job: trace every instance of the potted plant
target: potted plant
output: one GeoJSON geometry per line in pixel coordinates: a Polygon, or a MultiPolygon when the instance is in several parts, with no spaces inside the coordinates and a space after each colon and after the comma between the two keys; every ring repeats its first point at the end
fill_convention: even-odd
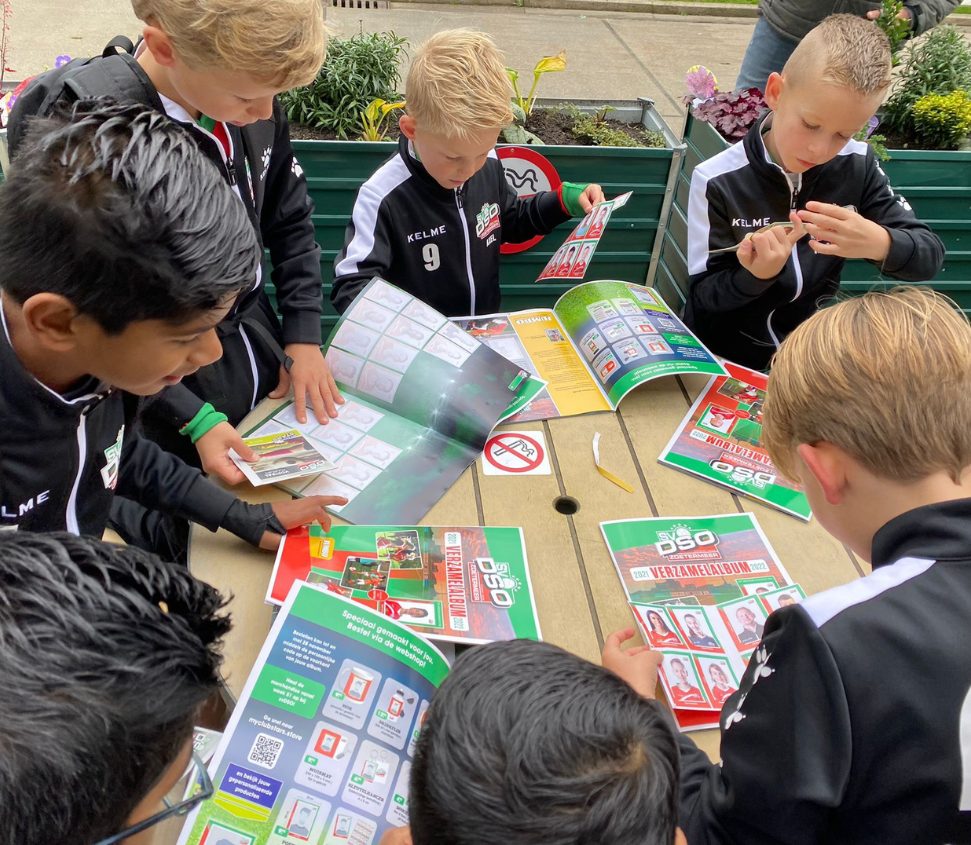
{"type": "MultiPolygon", "coordinates": [[[[566,68],[566,53],[542,58],[534,68],[530,90],[522,97],[517,71],[508,70],[514,87],[513,108],[518,120],[501,138],[523,152],[519,162],[545,159],[555,180],[600,182],[609,196],[633,189],[635,195],[610,226],[594,259],[598,276],[639,280],[652,276],[675,188],[683,147],[649,100],[625,101],[547,100],[536,96],[542,75],[566,68]],[[611,141],[625,146],[604,146],[611,141]]],[[[322,255],[326,325],[337,320],[328,303],[334,258],[341,247],[358,188],[393,153],[398,134],[396,115],[401,105],[399,64],[407,45],[393,33],[378,33],[331,40],[326,64],[312,85],[282,95],[290,119],[294,150],[307,177],[315,208],[314,220],[322,255]]],[[[570,228],[566,225],[531,248],[504,256],[500,276],[504,310],[551,305],[570,285],[534,283],[570,228]]],[[[533,175],[542,181],[547,176],[538,165],[533,175]]],[[[505,159],[508,174],[512,159],[505,159]]]]}
{"type": "MultiPolygon", "coordinates": [[[[866,137],[877,125],[880,135],[869,134],[869,139],[891,183],[911,204],[916,214],[941,237],[948,252],[943,269],[929,284],[952,298],[966,311],[971,311],[971,62],[971,48],[956,27],[944,25],[934,29],[901,53],[901,66],[883,110],[859,137],[866,137]]],[[[712,93],[710,98],[692,97],[684,128],[685,153],[655,286],[673,295],[672,306],[682,305],[687,292],[688,277],[686,261],[687,235],[686,215],[691,174],[698,163],[720,152],[737,139],[724,130],[732,123],[721,104],[738,97],[738,104],[754,102],[748,92],[712,93]]],[[[875,266],[860,260],[846,261],[841,288],[850,293],[862,293],[880,284],[898,284],[880,275],[875,266]]],[[[689,88],[696,91],[698,82],[689,71],[689,88]]],[[[885,0],[885,5],[892,11],[896,4],[885,0]]]]}

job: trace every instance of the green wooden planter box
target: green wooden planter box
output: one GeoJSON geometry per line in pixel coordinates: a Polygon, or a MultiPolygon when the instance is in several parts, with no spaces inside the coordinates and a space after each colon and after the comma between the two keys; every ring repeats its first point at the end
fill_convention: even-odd
{"type": "MultiPolygon", "coordinates": [[[[928,284],[953,298],[964,311],[971,312],[971,152],[951,151],[889,150],[892,159],[881,164],[894,188],[907,198],[918,217],[925,221],[941,238],[948,250],[944,267],[928,284]]],[[[684,138],[686,149],[662,251],[656,286],[676,297],[667,301],[676,308],[682,306],[689,287],[686,260],[687,236],[686,214],[691,174],[700,162],[727,148],[728,144],[709,124],[694,119],[689,112],[686,119],[684,138]]],[[[889,287],[899,283],[883,276],[870,264],[861,260],[846,261],[841,288],[849,294],[860,294],[876,287],[889,287]]]]}
{"type": "MultiPolygon", "coordinates": [[[[666,135],[666,147],[654,149],[543,145],[534,148],[553,163],[562,181],[599,182],[609,198],[629,190],[634,191],[630,202],[613,218],[587,273],[587,278],[614,278],[641,282],[653,274],[658,259],[684,147],[648,99],[636,101],[608,101],[616,110],[610,117],[641,123],[666,135]]],[[[294,151],[307,177],[315,209],[314,218],[317,240],[321,247],[325,334],[338,317],[329,304],[334,260],[343,243],[345,231],[359,187],[397,148],[393,142],[329,141],[293,141],[294,151]]],[[[535,280],[573,225],[568,222],[527,252],[502,256],[500,277],[503,310],[510,311],[551,305],[571,284],[536,284],[535,280]]],[[[604,105],[605,101],[563,100],[540,101],[539,106],[573,103],[592,112],[604,105]]]]}
{"type": "MultiPolygon", "coordinates": [[[[685,148],[648,99],[631,101],[608,101],[616,110],[610,116],[664,133],[666,146],[657,149],[544,145],[534,148],[551,161],[562,181],[599,182],[609,197],[631,190],[633,197],[610,222],[586,278],[614,278],[632,281],[648,281],[655,276],[685,148]]],[[[330,303],[334,259],[343,244],[344,234],[359,187],[397,148],[393,142],[374,143],[355,141],[293,141],[293,147],[307,178],[315,210],[313,218],[321,255],[324,303],[323,324],[325,337],[338,318],[330,303]]],[[[552,305],[572,284],[534,282],[573,225],[567,222],[528,251],[503,256],[501,264],[502,309],[509,311],[552,305]]],[[[604,101],[566,100],[539,101],[540,107],[568,102],[593,112],[605,105],[604,101]]],[[[266,288],[275,305],[275,289],[271,281],[266,288]]]]}

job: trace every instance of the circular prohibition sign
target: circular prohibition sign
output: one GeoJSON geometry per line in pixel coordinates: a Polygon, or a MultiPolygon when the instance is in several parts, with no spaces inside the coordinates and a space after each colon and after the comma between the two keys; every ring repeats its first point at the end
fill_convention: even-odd
{"type": "MultiPolygon", "coordinates": [[[[532,148],[520,146],[499,146],[496,153],[503,166],[506,179],[521,199],[543,191],[555,191],[560,187],[561,180],[552,162],[532,148]]],[[[500,250],[502,254],[511,254],[525,251],[536,245],[544,238],[541,234],[519,244],[506,243],[502,244],[500,250]]]]}
{"type": "Polygon", "coordinates": [[[494,436],[487,443],[484,450],[485,459],[492,465],[503,472],[518,473],[528,472],[536,469],[541,465],[545,457],[542,445],[536,440],[523,434],[515,433],[507,433],[494,436]]]}

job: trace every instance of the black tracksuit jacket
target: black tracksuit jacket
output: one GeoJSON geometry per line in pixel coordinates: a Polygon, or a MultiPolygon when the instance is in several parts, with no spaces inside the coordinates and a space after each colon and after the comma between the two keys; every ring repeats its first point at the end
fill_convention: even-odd
{"type": "Polygon", "coordinates": [[[682,780],[680,822],[690,845],[937,845],[971,841],[971,498],[917,508],[890,521],[876,533],[872,547],[873,574],[770,614],[761,644],[752,657],[738,691],[726,702],[721,715],[721,764],[713,764],[685,734],[680,736],[682,780]]]}
{"type": "Polygon", "coordinates": [[[781,273],[773,279],[761,280],[742,267],[735,253],[708,255],[708,251],[732,246],[762,226],[788,220],[790,211],[804,209],[809,200],[854,207],[861,215],[882,225],[892,237],[890,251],[879,269],[885,275],[908,282],[927,281],[938,273],[944,261],[944,246],[938,237],[916,217],[905,197],[895,193],[868,144],[853,140],[833,159],[802,174],[794,188],[782,168],[769,158],[762,136],[763,121],[756,123],[742,141],[699,165],[692,174],[688,214],[688,265],[690,290],[684,316],[685,322],[714,353],[752,369],[765,369],[782,340],[837,292],[845,259],[814,253],[806,236],[796,246],[781,273]]]}
{"type": "Polygon", "coordinates": [[[505,178],[501,163],[493,150],[482,167],[457,191],[440,186],[411,152],[407,138],[401,136],[398,152],[382,165],[359,190],[343,248],[335,260],[335,277],[331,297],[335,308],[342,314],[370,280],[382,277],[450,317],[494,313],[500,310],[499,264],[501,243],[521,243],[539,234],[546,234],[570,218],[557,191],[542,192],[520,200],[505,178]]]}
{"type": "MultiPolygon", "coordinates": [[[[199,146],[241,198],[262,246],[269,250],[283,330],[264,289],[265,266],[261,267],[253,286],[219,328],[224,357],[147,401],[141,413],[146,422],[151,418],[176,430],[192,419],[206,400],[225,413],[234,425],[279,382],[278,353],[252,324],[257,322],[278,343],[321,343],[322,287],[320,273],[320,249],[315,240],[311,203],[303,171],[293,154],[286,115],[275,99],[272,117],[243,127],[226,126],[234,152],[229,159],[216,139],[199,128],[189,115],[170,112],[133,56],[121,53],[87,60],[86,66],[96,65],[95,74],[86,77],[88,87],[105,88],[98,95],[119,95],[110,83],[113,78],[128,98],[145,104],[188,126],[199,146]]],[[[84,60],[79,60],[39,75],[29,83],[12,110],[9,129],[10,155],[15,156],[29,119],[52,95],[55,101],[43,110],[48,114],[55,105],[72,102],[77,96],[64,83],[84,60]]],[[[183,450],[154,423],[149,430],[153,437],[189,459],[193,450],[187,439],[183,450]]]]}
{"type": "Polygon", "coordinates": [[[211,483],[198,471],[135,433],[133,423],[138,399],[106,387],[92,378],[63,397],[39,382],[25,370],[10,344],[3,321],[0,343],[0,530],[63,531],[100,537],[106,526],[112,499],[116,495],[127,497],[148,508],[196,522],[212,530],[223,527],[256,544],[265,530],[279,531],[281,527],[267,507],[245,505],[230,492],[211,483]]]}

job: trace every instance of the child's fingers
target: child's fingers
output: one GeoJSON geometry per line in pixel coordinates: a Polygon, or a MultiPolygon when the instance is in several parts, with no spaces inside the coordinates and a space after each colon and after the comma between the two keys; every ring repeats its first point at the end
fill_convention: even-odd
{"type": "Polygon", "coordinates": [[[613,649],[620,650],[622,643],[636,636],[634,628],[626,628],[621,630],[614,632],[608,636],[605,642],[604,650],[613,649]]]}
{"type": "MultiPolygon", "coordinates": [[[[856,212],[838,205],[815,201],[811,201],[806,204],[806,210],[811,213],[816,213],[839,220],[844,220],[848,219],[856,212]]],[[[802,211],[799,216],[802,217],[802,211]]]]}
{"type": "Polygon", "coordinates": [[[816,240],[812,240],[809,245],[816,253],[826,255],[839,255],[843,248],[838,244],[816,240]]]}
{"type": "Polygon", "coordinates": [[[653,650],[650,645],[641,645],[639,646],[634,646],[627,649],[624,653],[629,657],[639,655],[645,653],[650,653],[656,655],[658,659],[654,662],[660,664],[662,656],[660,653],[653,650]]]}
{"type": "Polygon", "coordinates": [[[280,377],[277,387],[267,395],[271,398],[282,398],[289,391],[290,385],[290,377],[285,368],[281,366],[279,371],[280,377]]]}
{"type": "Polygon", "coordinates": [[[329,421],[329,417],[325,403],[319,385],[312,382],[308,385],[306,393],[309,395],[311,404],[317,421],[322,425],[326,425],[329,421]]]}
{"type": "Polygon", "coordinates": [[[793,224],[793,228],[788,233],[787,238],[790,246],[794,246],[799,240],[805,236],[806,232],[805,225],[795,212],[790,212],[790,220],[793,224]]]}
{"type": "Polygon", "coordinates": [[[755,256],[754,249],[751,239],[743,240],[736,253],[740,263],[745,269],[750,269],[754,261],[755,256]]]}

